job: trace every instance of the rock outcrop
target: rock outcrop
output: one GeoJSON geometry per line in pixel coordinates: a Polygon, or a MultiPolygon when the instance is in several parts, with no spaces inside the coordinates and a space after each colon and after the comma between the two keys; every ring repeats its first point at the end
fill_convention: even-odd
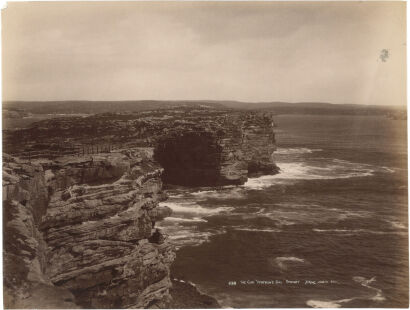
{"type": "Polygon", "coordinates": [[[4,161],[3,201],[5,246],[4,259],[4,269],[5,307],[10,308],[38,307],[73,308],[131,308],[166,307],[170,300],[169,290],[171,286],[169,268],[175,255],[166,238],[160,243],[149,242],[155,222],[170,214],[170,209],[158,207],[158,202],[166,198],[162,191],[161,168],[151,160],[153,150],[135,149],[83,157],[65,157],[53,161],[47,160],[27,161],[5,156],[4,161]],[[49,301],[49,293],[56,299],[49,301]]]}
{"type": "MultiPolygon", "coordinates": [[[[12,155],[3,155],[4,299],[6,308],[160,308],[180,305],[186,295],[195,295],[195,290],[190,288],[184,293],[172,290],[178,300],[172,303],[170,269],[175,254],[167,238],[155,230],[155,224],[171,214],[171,209],[157,205],[167,197],[162,191],[162,182],[192,186],[235,184],[243,184],[250,175],[275,174],[278,170],[271,157],[275,147],[272,117],[264,114],[232,112],[217,110],[187,110],[175,109],[125,114],[103,114],[90,116],[54,119],[38,122],[26,130],[4,131],[4,152],[12,155]]],[[[192,306],[215,305],[212,299],[198,295],[192,306]]]]}
{"type": "Polygon", "coordinates": [[[47,157],[51,159],[64,155],[73,155],[82,156],[95,153],[106,152],[120,148],[141,147],[154,147],[154,159],[165,169],[163,176],[165,182],[174,184],[194,186],[207,185],[243,184],[249,176],[278,173],[278,168],[272,160],[272,154],[276,148],[274,126],[271,115],[267,113],[239,112],[203,109],[174,109],[170,110],[150,111],[125,114],[106,113],[87,117],[77,117],[46,120],[34,124],[32,128],[15,131],[6,131],[4,136],[6,152],[28,159],[47,157]]]}

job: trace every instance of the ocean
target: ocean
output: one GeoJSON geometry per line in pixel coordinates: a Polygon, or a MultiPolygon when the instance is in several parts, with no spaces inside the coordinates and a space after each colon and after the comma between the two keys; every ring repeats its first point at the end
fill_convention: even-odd
{"type": "Polygon", "coordinates": [[[319,115],[279,115],[275,120],[278,125],[276,137],[278,147],[274,157],[281,170],[281,174],[250,179],[243,185],[218,188],[175,188],[168,190],[170,198],[161,204],[173,209],[173,215],[158,224],[177,249],[177,257],[172,267],[172,276],[178,280],[191,282],[202,292],[216,298],[222,307],[248,308],[269,307],[408,307],[408,281],[407,134],[406,121],[392,120],[381,116],[319,115]]]}

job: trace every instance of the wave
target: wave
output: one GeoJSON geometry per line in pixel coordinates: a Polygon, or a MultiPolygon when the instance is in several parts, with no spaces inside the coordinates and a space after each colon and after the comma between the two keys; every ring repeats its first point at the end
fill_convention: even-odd
{"type": "Polygon", "coordinates": [[[407,227],[402,223],[398,221],[394,221],[386,220],[386,222],[387,222],[394,228],[398,229],[402,229],[407,230],[407,227]]]}
{"type": "MultiPolygon", "coordinates": [[[[383,172],[392,173],[396,172],[396,169],[398,168],[393,168],[384,166],[374,167],[374,166],[370,164],[360,163],[361,164],[356,164],[358,165],[369,168],[376,170],[374,171],[383,172]]],[[[345,160],[337,159],[333,159],[332,161],[337,164],[348,165],[348,166],[354,164],[354,163],[345,160]]]]}
{"type": "Polygon", "coordinates": [[[234,230],[241,231],[261,232],[280,232],[282,231],[278,229],[268,228],[258,228],[240,227],[234,227],[233,226],[234,230]]]}
{"type": "MultiPolygon", "coordinates": [[[[258,215],[273,220],[278,228],[282,228],[284,226],[288,226],[298,224],[304,224],[313,225],[320,228],[320,225],[332,223],[334,224],[340,221],[348,219],[358,219],[369,218],[374,214],[369,211],[362,211],[360,210],[354,211],[337,208],[329,208],[325,205],[292,203],[276,203],[270,208],[266,208],[264,213],[258,215]]],[[[319,228],[318,232],[321,232],[319,228]]]]}
{"type": "Polygon", "coordinates": [[[166,221],[177,222],[207,222],[207,220],[201,218],[197,218],[197,217],[191,219],[189,218],[170,217],[168,217],[163,220],[163,221],[168,222],[166,221]]]}
{"type": "Polygon", "coordinates": [[[210,236],[224,232],[224,230],[212,230],[200,231],[196,228],[199,224],[208,222],[204,217],[217,214],[222,214],[230,211],[234,209],[233,207],[205,207],[201,206],[194,201],[186,201],[187,198],[184,195],[183,199],[178,199],[173,196],[169,200],[159,203],[160,206],[166,206],[172,209],[172,216],[168,217],[161,221],[155,224],[159,228],[165,233],[169,235],[170,242],[174,245],[177,250],[183,246],[196,246],[209,241],[210,236]]]}
{"type": "Polygon", "coordinates": [[[312,229],[313,231],[321,233],[321,232],[328,233],[350,234],[357,234],[361,233],[368,234],[377,234],[381,235],[388,234],[404,234],[403,232],[393,231],[377,231],[365,229],[351,229],[353,230],[345,229],[318,229],[314,228],[316,229],[312,229]]]}
{"type": "Polygon", "coordinates": [[[209,242],[211,236],[223,232],[212,232],[208,231],[202,232],[197,231],[188,229],[181,229],[181,227],[175,227],[171,230],[170,227],[164,227],[163,229],[169,236],[169,241],[175,248],[177,250],[184,246],[197,246],[205,242],[209,242]]]}
{"type": "Polygon", "coordinates": [[[307,306],[314,308],[339,308],[342,306],[336,301],[327,301],[313,300],[309,300],[306,302],[307,306]]]}
{"type": "Polygon", "coordinates": [[[247,182],[244,185],[245,188],[254,189],[262,189],[277,184],[286,184],[296,180],[314,180],[339,179],[370,176],[374,174],[375,170],[364,164],[350,163],[351,162],[343,163],[320,163],[324,166],[314,165],[309,165],[305,163],[295,162],[293,163],[277,163],[281,171],[279,174],[262,176],[257,178],[249,178],[247,182]]]}
{"type": "Polygon", "coordinates": [[[326,301],[316,300],[309,300],[305,303],[309,306],[315,308],[338,308],[342,307],[342,304],[350,302],[354,300],[370,300],[378,302],[385,300],[382,290],[369,285],[371,283],[376,281],[376,277],[369,279],[359,276],[354,276],[353,280],[363,286],[377,293],[375,295],[365,296],[360,296],[344,299],[326,301]]]}
{"type": "Polygon", "coordinates": [[[372,216],[373,214],[372,212],[368,211],[362,211],[358,210],[356,211],[342,210],[335,208],[330,208],[329,211],[331,211],[339,213],[338,217],[336,218],[340,221],[345,220],[351,218],[367,218],[372,216]]]}
{"type": "Polygon", "coordinates": [[[376,295],[375,295],[368,299],[370,299],[376,301],[383,301],[386,299],[384,298],[382,290],[369,285],[371,283],[376,281],[376,277],[372,277],[371,279],[367,279],[363,277],[359,276],[355,276],[357,277],[353,277],[353,280],[359,283],[363,286],[372,290],[376,291],[376,295]]]}
{"type": "Polygon", "coordinates": [[[242,199],[244,196],[244,194],[241,187],[226,186],[221,189],[208,190],[204,190],[191,193],[187,195],[191,195],[197,198],[210,199],[208,198],[219,199],[242,199]]]}
{"type": "Polygon", "coordinates": [[[298,154],[302,154],[311,153],[317,151],[322,151],[322,149],[318,149],[300,148],[278,148],[274,153],[274,155],[287,155],[298,154]]]}
{"type": "Polygon", "coordinates": [[[291,256],[289,257],[276,257],[274,261],[281,270],[287,270],[288,266],[287,263],[305,263],[305,260],[303,259],[291,256]]]}
{"type": "MultiPolygon", "coordinates": [[[[183,233],[177,234],[170,236],[170,240],[184,240],[187,242],[193,242],[195,238],[191,237],[193,236],[197,237],[195,239],[204,239],[203,241],[207,240],[211,234],[209,233],[194,233],[190,231],[184,231],[183,233]]],[[[197,240],[195,240],[196,243],[197,240]]]]}
{"type": "Polygon", "coordinates": [[[233,207],[229,207],[205,208],[199,205],[194,202],[176,202],[167,201],[163,202],[160,202],[159,206],[166,206],[172,209],[173,213],[179,214],[181,213],[190,214],[207,215],[218,214],[216,213],[227,212],[233,210],[233,207]]]}

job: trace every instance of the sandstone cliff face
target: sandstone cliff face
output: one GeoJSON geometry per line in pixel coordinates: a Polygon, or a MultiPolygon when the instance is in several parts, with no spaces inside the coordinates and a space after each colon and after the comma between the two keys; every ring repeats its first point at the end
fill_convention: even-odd
{"type": "Polygon", "coordinates": [[[118,308],[166,307],[170,300],[169,291],[170,286],[169,268],[174,258],[174,253],[168,241],[161,243],[150,242],[153,224],[170,214],[170,210],[158,207],[158,202],[166,198],[162,192],[161,168],[150,159],[152,150],[129,150],[78,158],[69,157],[54,161],[45,160],[31,163],[5,156],[4,163],[3,202],[5,217],[5,253],[4,258],[6,307],[76,307],[74,302],[80,307],[118,308]],[[55,300],[50,303],[48,295],[52,289],[55,300]]]}
{"type": "Polygon", "coordinates": [[[248,114],[243,121],[242,126],[242,133],[243,141],[241,145],[245,160],[248,164],[248,176],[253,177],[262,175],[278,173],[278,168],[274,162],[273,158],[273,154],[276,149],[276,144],[274,128],[275,126],[273,120],[270,118],[253,114],[248,114]]]}
{"type": "Polygon", "coordinates": [[[44,273],[46,262],[46,251],[47,247],[38,228],[38,223],[47,206],[48,194],[46,190],[44,170],[41,165],[13,158],[6,155],[3,159],[3,238],[4,242],[3,261],[4,307],[9,308],[25,308],[42,307],[47,299],[46,306],[61,308],[78,308],[74,302],[74,296],[67,290],[56,287],[44,273]],[[46,299],[49,294],[50,298],[46,299]]]}
{"type": "Polygon", "coordinates": [[[155,148],[154,157],[165,170],[163,176],[167,183],[192,186],[207,185],[243,184],[249,176],[255,176],[263,174],[274,174],[279,171],[271,157],[276,146],[271,116],[263,113],[238,112],[201,109],[175,109],[171,110],[151,111],[126,114],[103,114],[82,118],[65,118],[48,120],[36,123],[32,128],[15,132],[5,132],[5,147],[7,152],[29,159],[46,157],[53,158],[66,154],[82,156],[91,153],[107,152],[114,149],[147,146],[155,148]]]}
{"type": "Polygon", "coordinates": [[[3,163],[4,261],[4,280],[5,306],[9,308],[163,308],[171,305],[169,269],[175,255],[168,241],[160,242],[153,235],[154,223],[171,214],[171,209],[158,207],[158,202],[167,199],[161,189],[163,182],[190,186],[236,184],[243,184],[249,176],[278,173],[278,169],[271,158],[276,145],[270,116],[251,113],[233,113],[225,111],[193,110],[180,110],[176,109],[126,114],[104,114],[81,118],[64,118],[37,122],[31,129],[5,132],[4,151],[15,156],[5,155],[3,163]]]}
{"type": "Polygon", "coordinates": [[[272,158],[273,153],[276,149],[275,137],[272,119],[267,115],[252,113],[218,114],[208,118],[203,117],[193,124],[187,123],[183,129],[179,128],[172,130],[156,141],[155,158],[165,169],[164,177],[167,183],[195,186],[200,185],[210,186],[214,185],[239,184],[246,182],[247,178],[264,174],[276,174],[279,170],[272,158]]]}

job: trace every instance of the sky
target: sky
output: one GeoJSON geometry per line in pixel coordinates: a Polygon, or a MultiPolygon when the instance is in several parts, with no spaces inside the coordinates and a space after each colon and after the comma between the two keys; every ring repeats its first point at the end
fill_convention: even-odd
{"type": "Polygon", "coordinates": [[[406,105],[406,63],[405,2],[116,2],[9,2],[7,8],[2,11],[2,64],[3,100],[143,100],[147,99],[168,100],[234,100],[252,102],[266,101],[351,103],[355,104],[406,105]]]}

